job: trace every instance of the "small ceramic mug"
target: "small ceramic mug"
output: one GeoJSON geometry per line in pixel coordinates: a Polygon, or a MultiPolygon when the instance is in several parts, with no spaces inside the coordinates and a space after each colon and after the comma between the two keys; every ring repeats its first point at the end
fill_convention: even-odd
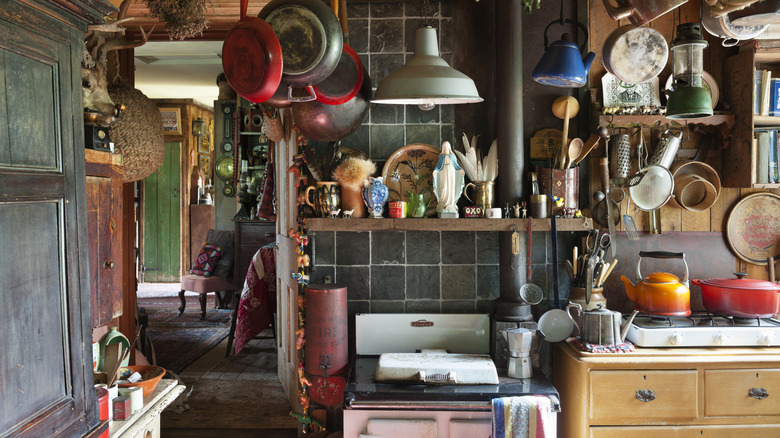
{"type": "Polygon", "coordinates": [[[406,211],[406,201],[390,201],[389,204],[389,216],[392,218],[404,218],[407,216],[406,211]]]}
{"type": "Polygon", "coordinates": [[[498,219],[502,218],[502,212],[500,208],[488,208],[486,211],[486,218],[494,219],[498,219]]]}

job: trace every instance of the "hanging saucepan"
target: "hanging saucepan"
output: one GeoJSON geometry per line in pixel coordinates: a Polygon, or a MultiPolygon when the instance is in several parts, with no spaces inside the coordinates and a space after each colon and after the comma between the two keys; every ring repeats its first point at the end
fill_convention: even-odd
{"type": "Polygon", "coordinates": [[[329,142],[340,140],[353,132],[360,125],[367,115],[372,94],[372,85],[368,73],[364,71],[363,83],[359,92],[347,102],[339,105],[329,105],[318,101],[300,102],[292,102],[293,120],[303,135],[312,140],[329,142]]]}
{"type": "Polygon", "coordinates": [[[283,65],[283,57],[281,45],[274,31],[266,22],[259,18],[246,16],[248,0],[241,0],[240,8],[241,14],[240,20],[229,32],[224,41],[222,51],[222,64],[226,79],[232,88],[241,96],[247,100],[254,103],[262,102],[272,96],[279,85],[282,77],[283,65]]]}
{"type": "Polygon", "coordinates": [[[715,36],[723,39],[722,44],[725,47],[731,47],[737,45],[740,41],[749,40],[754,38],[765,31],[769,25],[768,24],[760,25],[736,25],[730,19],[730,15],[726,14],[719,17],[714,17],[711,12],[711,7],[704,1],[702,1],[701,19],[703,27],[711,34],[715,36]]]}
{"type": "Polygon", "coordinates": [[[646,82],[659,75],[668,62],[668,45],[664,37],[657,30],[647,27],[635,27],[631,25],[626,25],[617,28],[608,36],[603,45],[602,60],[605,69],[627,84],[637,84],[646,82]]]}
{"type": "Polygon", "coordinates": [[[349,46],[344,43],[341,58],[335,70],[326,78],[318,84],[313,85],[317,101],[331,105],[338,105],[346,102],[356,95],[362,86],[364,67],[357,53],[349,46]]]}
{"type": "Polygon", "coordinates": [[[276,34],[282,47],[284,65],[281,83],[286,86],[289,101],[313,100],[317,99],[312,86],[320,82],[331,74],[340,60],[343,44],[343,37],[339,21],[328,6],[319,0],[273,0],[260,11],[259,16],[269,24],[276,34]],[[293,96],[292,88],[306,88],[310,95],[302,99],[293,96]]]}
{"type": "Polygon", "coordinates": [[[332,5],[341,25],[344,41],[342,52],[337,66],[329,76],[319,83],[313,86],[319,102],[337,106],[348,101],[357,94],[362,85],[364,68],[362,62],[354,49],[349,46],[349,34],[346,4],[346,0],[340,0],[338,7],[333,1],[332,5]]]}

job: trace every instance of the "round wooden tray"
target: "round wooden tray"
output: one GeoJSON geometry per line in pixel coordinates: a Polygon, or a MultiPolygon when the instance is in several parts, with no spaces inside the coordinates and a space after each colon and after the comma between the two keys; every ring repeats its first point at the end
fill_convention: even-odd
{"type": "Polygon", "coordinates": [[[769,256],[777,258],[780,253],[780,218],[777,213],[780,212],[780,196],[772,193],[756,193],[747,196],[740,200],[734,207],[728,217],[726,233],[728,243],[737,256],[746,262],[758,265],[766,265],[769,256]]]}

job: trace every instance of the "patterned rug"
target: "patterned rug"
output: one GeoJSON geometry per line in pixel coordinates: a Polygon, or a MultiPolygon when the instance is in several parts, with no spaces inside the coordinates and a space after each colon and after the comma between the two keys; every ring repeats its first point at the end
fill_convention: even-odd
{"type": "Polygon", "coordinates": [[[180,316],[178,310],[180,303],[178,296],[162,297],[138,298],[138,306],[147,312],[149,324],[148,333],[153,345],[156,364],[176,373],[181,373],[185,368],[217,345],[229,335],[231,309],[214,309],[214,295],[208,295],[206,319],[200,320],[200,306],[197,294],[186,294],[185,298],[187,302],[184,313],[180,316]]]}

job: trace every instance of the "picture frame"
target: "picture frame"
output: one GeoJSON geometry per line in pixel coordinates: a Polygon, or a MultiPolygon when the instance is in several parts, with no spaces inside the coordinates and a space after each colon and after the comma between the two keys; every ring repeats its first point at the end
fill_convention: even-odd
{"type": "Polygon", "coordinates": [[[181,118],[181,108],[173,107],[160,107],[159,109],[162,117],[163,125],[163,131],[164,135],[182,135],[181,118]]]}
{"type": "Polygon", "coordinates": [[[206,177],[210,180],[212,177],[211,160],[210,155],[206,154],[200,154],[199,157],[199,165],[206,177]]]}
{"type": "Polygon", "coordinates": [[[206,135],[200,136],[198,144],[198,152],[202,154],[207,154],[211,152],[211,138],[210,133],[206,133],[206,135]]]}

